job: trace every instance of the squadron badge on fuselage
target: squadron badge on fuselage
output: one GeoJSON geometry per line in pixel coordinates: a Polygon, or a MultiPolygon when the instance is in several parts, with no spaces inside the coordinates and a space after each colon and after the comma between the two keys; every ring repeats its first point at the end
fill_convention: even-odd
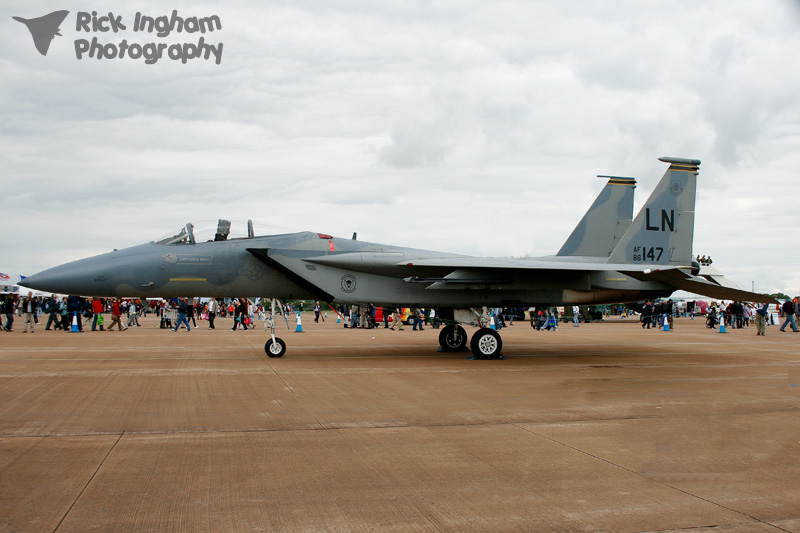
{"type": "Polygon", "coordinates": [[[249,280],[255,281],[261,278],[265,274],[264,268],[257,264],[253,264],[245,268],[240,270],[240,273],[246,276],[249,280]]]}
{"type": "Polygon", "coordinates": [[[341,277],[341,290],[346,293],[353,293],[356,289],[356,277],[351,274],[347,274],[341,277]]]}

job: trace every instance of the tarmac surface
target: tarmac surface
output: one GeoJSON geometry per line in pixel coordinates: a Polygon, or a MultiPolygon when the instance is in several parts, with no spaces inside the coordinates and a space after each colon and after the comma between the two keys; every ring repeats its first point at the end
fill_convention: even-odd
{"type": "Polygon", "coordinates": [[[13,333],[0,333],[0,531],[615,531],[708,531],[739,532],[800,531],[800,335],[769,326],[765,337],[756,337],[754,327],[722,334],[706,329],[702,320],[677,319],[673,331],[642,330],[634,320],[560,326],[557,332],[538,332],[521,322],[502,330],[505,360],[465,360],[465,354],[437,353],[438,331],[345,330],[330,312],[326,323],[313,324],[313,315],[303,314],[303,333],[281,330],[289,351],[279,360],[264,355],[265,332],[259,322],[255,331],[231,332],[231,320],[218,320],[214,332],[203,322],[191,332],[160,330],[152,316],[128,331],[72,333],[42,331],[24,334],[19,319],[13,333]]]}

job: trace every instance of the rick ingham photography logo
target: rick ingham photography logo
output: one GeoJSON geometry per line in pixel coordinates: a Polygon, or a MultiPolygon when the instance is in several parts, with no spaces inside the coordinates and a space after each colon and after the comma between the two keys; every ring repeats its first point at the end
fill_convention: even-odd
{"type": "MultiPolygon", "coordinates": [[[[163,60],[179,61],[183,64],[195,60],[212,61],[218,65],[222,62],[223,42],[206,42],[206,34],[222,31],[222,22],[218,15],[194,16],[182,16],[174,9],[170,15],[151,16],[137,11],[129,22],[113,12],[101,15],[96,12],[77,11],[74,20],[76,37],[73,44],[76,58],[80,60],[88,59],[99,60],[132,60],[151,65],[163,60]],[[192,39],[184,41],[167,43],[159,40],[184,33],[192,39]]],[[[34,18],[26,18],[12,15],[13,19],[25,25],[29,31],[36,49],[41,55],[46,56],[56,36],[62,37],[62,24],[66,29],[72,26],[68,10],[60,10],[34,18]]]]}

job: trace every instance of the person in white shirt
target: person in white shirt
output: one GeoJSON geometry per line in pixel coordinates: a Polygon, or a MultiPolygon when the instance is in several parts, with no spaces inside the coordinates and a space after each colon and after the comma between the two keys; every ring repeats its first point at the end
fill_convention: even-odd
{"type": "Polygon", "coordinates": [[[215,329],[214,322],[218,309],[218,302],[212,298],[207,305],[207,309],[209,325],[209,329],[215,329]]]}

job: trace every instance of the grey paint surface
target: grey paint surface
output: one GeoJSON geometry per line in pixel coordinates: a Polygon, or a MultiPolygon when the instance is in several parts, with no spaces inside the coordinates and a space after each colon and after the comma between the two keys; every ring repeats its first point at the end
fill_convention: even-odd
{"type": "Polygon", "coordinates": [[[579,256],[608,257],[612,252],[631,223],[633,216],[635,180],[610,177],[608,182],[590,208],[578,224],[562,247],[556,255],[561,256],[579,256]]]}

